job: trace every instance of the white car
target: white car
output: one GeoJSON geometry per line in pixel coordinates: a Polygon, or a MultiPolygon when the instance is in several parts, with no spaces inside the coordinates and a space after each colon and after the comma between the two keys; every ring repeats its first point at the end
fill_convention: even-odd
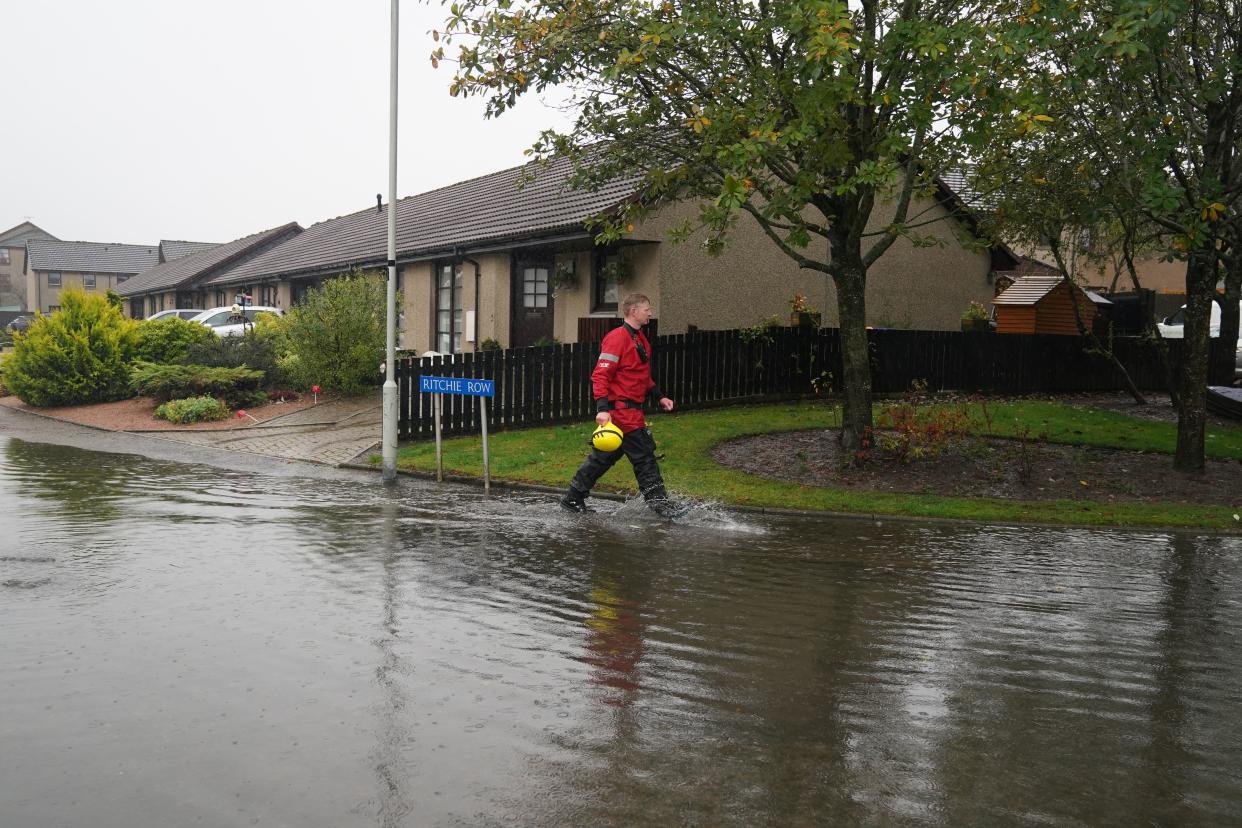
{"type": "MultiPolygon", "coordinates": [[[[1184,327],[1186,306],[1182,305],[1180,309],[1156,325],[1162,338],[1179,339],[1184,338],[1184,327]]],[[[1218,338],[1220,334],[1221,318],[1221,305],[1214,300],[1210,307],[1209,334],[1210,338],[1218,338]]],[[[1235,360],[1236,372],[1242,374],[1242,337],[1240,337],[1235,360]]],[[[1242,315],[1242,301],[1238,310],[1242,315]]]]}
{"type": "Polygon", "coordinates": [[[253,324],[258,315],[265,313],[284,315],[284,310],[269,306],[247,306],[243,311],[238,305],[213,308],[200,312],[190,320],[210,327],[217,335],[224,336],[242,335],[247,328],[253,328],[253,324]]]}
{"type": "Polygon", "coordinates": [[[157,312],[147,317],[145,321],[151,321],[163,319],[175,316],[184,320],[189,320],[202,313],[202,309],[170,309],[157,312]]]}

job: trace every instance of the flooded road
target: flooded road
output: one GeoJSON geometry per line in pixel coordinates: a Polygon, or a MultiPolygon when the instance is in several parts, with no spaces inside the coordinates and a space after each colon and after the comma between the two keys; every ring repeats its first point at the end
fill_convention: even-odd
{"type": "Polygon", "coordinates": [[[146,826],[703,825],[1220,825],[1242,820],[1242,540],[1236,537],[780,520],[703,510],[686,525],[656,523],[631,505],[580,518],[554,511],[549,495],[482,496],[475,490],[407,481],[386,492],[372,476],[334,472],[225,469],[27,442],[0,438],[0,826],[146,826]]]}

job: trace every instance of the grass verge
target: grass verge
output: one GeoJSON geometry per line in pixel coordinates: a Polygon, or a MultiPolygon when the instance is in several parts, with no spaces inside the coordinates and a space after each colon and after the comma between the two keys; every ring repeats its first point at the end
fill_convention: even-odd
{"type": "MultiPolygon", "coordinates": [[[[1037,501],[853,491],[775,481],[723,467],[709,456],[713,444],[752,434],[838,426],[840,408],[820,402],[798,403],[737,407],[654,416],[648,419],[658,443],[670,449],[660,467],[671,490],[691,497],[736,504],[836,512],[1004,522],[1009,521],[1098,526],[1158,526],[1238,530],[1231,507],[1162,503],[1113,503],[1063,500],[1037,501]]],[[[1046,435],[1049,442],[1171,453],[1176,443],[1174,425],[1138,419],[1112,412],[1081,409],[1055,402],[1021,401],[971,405],[969,413],[977,433],[995,436],[1046,435]]],[[[493,479],[565,487],[586,454],[587,423],[493,433],[491,437],[493,479]]],[[[477,435],[444,441],[444,464],[447,473],[481,477],[481,440],[477,435]]],[[[1242,428],[1209,429],[1207,456],[1222,459],[1242,460],[1242,428]]],[[[433,473],[435,469],[434,444],[430,441],[402,446],[398,456],[398,467],[433,473]]],[[[598,490],[630,493],[636,490],[624,461],[598,484],[598,490]]]]}

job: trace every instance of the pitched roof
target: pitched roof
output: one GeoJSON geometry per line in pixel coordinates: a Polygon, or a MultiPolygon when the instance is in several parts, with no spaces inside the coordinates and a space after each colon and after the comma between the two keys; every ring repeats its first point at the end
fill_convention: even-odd
{"type": "Polygon", "coordinates": [[[173,290],[247,260],[285,239],[301,232],[301,226],[291,222],[279,227],[263,231],[224,244],[211,246],[204,250],[153,266],[116,287],[116,292],[121,295],[134,295],[166,290],[173,290]]]}
{"type": "MultiPolygon", "coordinates": [[[[404,260],[513,240],[581,230],[586,220],[619,204],[636,191],[637,177],[614,181],[593,192],[570,190],[566,183],[571,170],[570,160],[561,157],[545,167],[536,161],[403,199],[397,201],[397,258],[404,260]]],[[[373,208],[318,223],[281,245],[210,280],[208,284],[243,282],[249,279],[380,265],[387,259],[387,205],[382,209],[373,208]]]]}
{"type": "Polygon", "coordinates": [[[158,248],[154,246],[39,239],[32,239],[27,242],[27,268],[31,270],[134,274],[147,269],[158,262],[158,248]]]}
{"type": "Polygon", "coordinates": [[[993,304],[1000,305],[1032,305],[1042,299],[1063,281],[1060,276],[1029,275],[1016,279],[1012,285],[993,299],[993,304]]]}
{"type": "Polygon", "coordinates": [[[975,189],[969,182],[974,169],[967,165],[966,169],[947,171],[942,173],[939,177],[940,181],[945,185],[968,207],[972,210],[980,212],[989,212],[995,209],[1001,195],[998,191],[984,192],[975,189]]]}
{"type": "Polygon", "coordinates": [[[0,233],[0,247],[24,247],[26,242],[31,239],[45,239],[56,240],[56,238],[31,222],[27,221],[0,233]]]}
{"type": "Polygon", "coordinates": [[[177,240],[161,240],[159,246],[160,262],[170,262],[188,255],[204,251],[216,247],[219,243],[208,243],[177,240]]]}
{"type": "MultiPolygon", "coordinates": [[[[1028,275],[1017,279],[1013,284],[993,299],[993,305],[1009,305],[1026,306],[1036,304],[1064,281],[1061,276],[1028,275]]],[[[1093,292],[1084,290],[1070,282],[1074,289],[1082,293],[1095,304],[1112,304],[1111,301],[1093,292]]]]}

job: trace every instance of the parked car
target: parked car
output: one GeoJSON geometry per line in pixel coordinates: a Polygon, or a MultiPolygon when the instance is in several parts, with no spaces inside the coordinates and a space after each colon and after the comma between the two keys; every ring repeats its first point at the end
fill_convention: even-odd
{"type": "MultiPolygon", "coordinates": [[[[1176,312],[1157,324],[1158,331],[1163,338],[1176,339],[1183,339],[1186,306],[1182,305],[1176,312]]],[[[1210,307],[1209,334],[1210,338],[1218,338],[1220,334],[1221,318],[1221,305],[1214,300],[1210,307]]],[[[1242,337],[1240,337],[1235,360],[1236,374],[1242,374],[1242,337]]],[[[1238,310],[1242,315],[1242,301],[1238,310]]]]}
{"type": "Polygon", "coordinates": [[[21,315],[12,319],[8,325],[9,330],[16,332],[25,332],[33,323],[36,318],[32,315],[21,315]]]}
{"type": "Polygon", "coordinates": [[[173,316],[185,320],[190,320],[203,312],[201,309],[170,309],[157,312],[147,317],[145,321],[153,321],[168,318],[173,316]]]}
{"type": "Polygon", "coordinates": [[[265,313],[284,315],[284,310],[269,306],[248,306],[243,311],[238,305],[213,308],[200,312],[190,320],[206,325],[220,336],[242,335],[247,327],[252,327],[258,315],[265,313]]]}

